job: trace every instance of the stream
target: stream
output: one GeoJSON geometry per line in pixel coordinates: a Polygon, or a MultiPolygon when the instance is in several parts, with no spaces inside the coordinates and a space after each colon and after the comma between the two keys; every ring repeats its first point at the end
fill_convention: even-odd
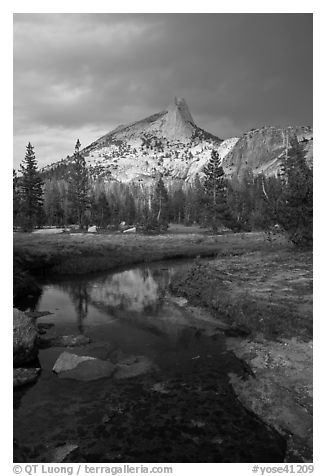
{"type": "Polygon", "coordinates": [[[284,439],[241,405],[229,382],[229,374],[234,373],[248,379],[248,373],[242,362],[226,349],[224,335],[219,331],[212,317],[189,306],[184,299],[169,295],[169,283],[175,272],[184,270],[192,264],[188,261],[154,263],[112,272],[73,277],[42,283],[42,294],[34,309],[52,313],[37,319],[37,323],[53,325],[48,331],[49,335],[84,335],[91,339],[90,343],[81,347],[67,348],[53,346],[39,350],[39,360],[42,371],[37,383],[14,391],[14,436],[16,443],[14,462],[50,462],[56,448],[74,444],[74,449],[65,461],[102,463],[112,462],[283,462],[286,447],[284,439]],[[88,355],[113,362],[146,362],[146,371],[133,375],[113,376],[90,381],[62,378],[52,371],[55,361],[65,351],[80,355],[88,355]]]}

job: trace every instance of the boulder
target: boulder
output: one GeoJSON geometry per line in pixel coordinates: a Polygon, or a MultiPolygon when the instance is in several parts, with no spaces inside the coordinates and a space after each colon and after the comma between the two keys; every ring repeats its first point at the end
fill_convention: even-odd
{"type": "Polygon", "coordinates": [[[119,225],[118,229],[119,229],[120,232],[123,232],[129,228],[130,228],[130,225],[126,224],[125,220],[124,222],[123,220],[119,225]]]}
{"type": "Polygon", "coordinates": [[[23,312],[22,312],[17,309],[13,309],[13,361],[14,367],[21,366],[32,361],[37,357],[38,351],[38,333],[37,328],[33,319],[29,317],[23,312]]]}
{"type": "Polygon", "coordinates": [[[127,229],[122,232],[124,233],[128,233],[126,234],[132,233],[136,233],[136,227],[132,227],[132,228],[127,229]]]}
{"type": "Polygon", "coordinates": [[[94,224],[94,226],[90,226],[88,229],[88,233],[97,233],[97,228],[94,224]]]}
{"type": "Polygon", "coordinates": [[[15,368],[13,372],[13,387],[14,389],[22,386],[36,382],[37,379],[40,373],[41,368],[15,368]]]}

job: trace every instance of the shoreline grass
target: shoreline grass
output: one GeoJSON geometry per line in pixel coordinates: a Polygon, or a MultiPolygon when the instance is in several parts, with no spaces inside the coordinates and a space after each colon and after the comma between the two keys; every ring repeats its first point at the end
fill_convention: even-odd
{"type": "Polygon", "coordinates": [[[137,235],[113,235],[67,234],[50,236],[34,234],[24,234],[16,233],[14,237],[13,249],[14,269],[19,268],[32,274],[49,275],[59,275],[80,274],[114,269],[119,267],[160,260],[171,259],[234,255],[240,254],[259,249],[272,249],[276,246],[287,246],[285,242],[281,244],[267,242],[264,233],[211,235],[197,234],[170,234],[153,236],[137,235]]]}
{"type": "Polygon", "coordinates": [[[197,262],[185,273],[178,273],[174,275],[170,286],[173,293],[186,297],[190,303],[207,308],[213,316],[223,321],[240,334],[255,337],[260,335],[269,340],[273,340],[296,337],[304,341],[312,339],[313,327],[312,302],[312,252],[294,251],[286,248],[275,250],[266,247],[265,251],[251,251],[238,256],[218,257],[208,263],[197,262]]]}

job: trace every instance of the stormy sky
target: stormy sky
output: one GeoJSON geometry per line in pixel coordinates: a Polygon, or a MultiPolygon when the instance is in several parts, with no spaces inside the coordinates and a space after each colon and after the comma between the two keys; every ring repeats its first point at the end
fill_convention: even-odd
{"type": "Polygon", "coordinates": [[[221,138],[237,136],[251,128],[266,125],[312,125],[312,14],[307,14],[44,14],[14,14],[14,168],[24,159],[26,144],[30,141],[34,147],[39,166],[61,159],[72,153],[77,137],[81,142],[83,147],[120,124],[131,122],[167,108],[175,96],[185,97],[196,124],[221,138]]]}

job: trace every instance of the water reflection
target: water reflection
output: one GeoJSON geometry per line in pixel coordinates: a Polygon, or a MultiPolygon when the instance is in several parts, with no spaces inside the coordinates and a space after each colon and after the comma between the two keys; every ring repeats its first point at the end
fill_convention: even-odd
{"type": "Polygon", "coordinates": [[[84,327],[83,323],[86,318],[88,314],[88,305],[90,298],[89,290],[87,284],[83,283],[76,283],[76,285],[72,286],[68,291],[76,311],[77,319],[77,327],[80,334],[84,334],[84,327]]]}
{"type": "Polygon", "coordinates": [[[146,315],[152,315],[157,313],[161,307],[170,279],[171,271],[166,269],[162,270],[152,270],[148,268],[138,268],[90,280],[80,280],[62,284],[61,283],[60,288],[68,293],[75,308],[78,321],[78,325],[81,332],[83,328],[83,323],[87,315],[90,304],[95,307],[104,312],[119,316],[121,312],[146,315]]]}
{"type": "Polygon", "coordinates": [[[187,341],[189,336],[184,333],[185,328],[193,326],[192,317],[188,315],[187,310],[177,305],[168,295],[168,288],[171,278],[176,271],[190,265],[183,263],[168,268],[156,265],[146,266],[111,274],[82,277],[78,277],[56,284],[45,286],[43,296],[38,309],[53,311],[53,316],[45,317],[45,321],[55,320],[56,325],[63,324],[65,328],[64,332],[76,332],[94,336],[103,332],[102,337],[121,340],[142,341],[154,336],[168,337],[170,342],[177,342],[180,338],[187,341]]]}
{"type": "Polygon", "coordinates": [[[91,297],[93,304],[104,305],[109,309],[115,308],[126,311],[140,313],[152,313],[157,311],[165,294],[167,285],[169,281],[169,277],[167,272],[158,274],[147,268],[124,271],[107,278],[104,282],[93,285],[91,293],[91,297]]]}

